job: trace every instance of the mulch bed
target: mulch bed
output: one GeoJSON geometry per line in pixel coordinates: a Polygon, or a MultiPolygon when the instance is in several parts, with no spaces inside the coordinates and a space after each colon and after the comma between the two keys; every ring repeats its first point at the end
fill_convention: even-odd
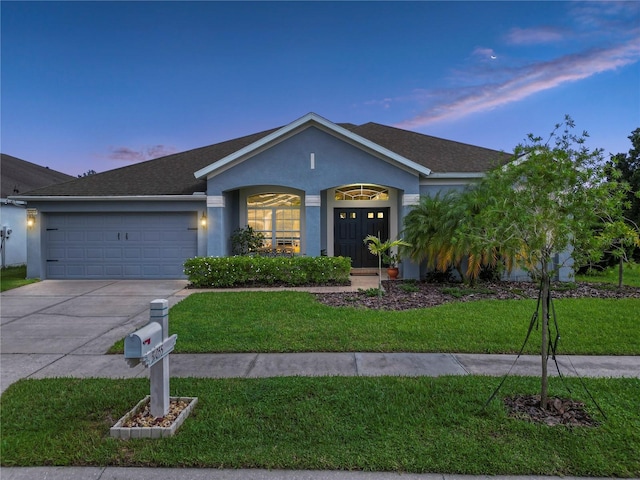
{"type": "Polygon", "coordinates": [[[149,402],[138,412],[127,421],[123,423],[123,427],[135,427],[139,428],[144,427],[161,427],[166,428],[171,427],[184,409],[188,407],[189,402],[182,400],[171,400],[168,413],[163,417],[154,417],[151,413],[150,404],[149,402]]]}
{"type": "Polygon", "coordinates": [[[554,426],[563,425],[573,427],[594,427],[600,425],[586,412],[584,403],[557,397],[552,397],[548,399],[548,404],[546,409],[541,408],[540,395],[523,395],[519,396],[509,397],[503,400],[508,411],[509,416],[516,419],[545,424],[549,426],[554,426]]]}
{"type": "MultiPolygon", "coordinates": [[[[472,288],[459,284],[426,283],[396,280],[397,281],[383,281],[384,296],[379,297],[371,291],[366,291],[339,293],[319,293],[315,294],[319,302],[331,306],[349,306],[359,308],[390,310],[405,310],[431,307],[447,303],[492,299],[502,300],[509,299],[538,299],[539,285],[533,282],[483,282],[472,288]]],[[[625,287],[618,289],[611,285],[584,283],[573,283],[569,284],[552,284],[552,298],[640,298],[640,287],[625,287]]]]}

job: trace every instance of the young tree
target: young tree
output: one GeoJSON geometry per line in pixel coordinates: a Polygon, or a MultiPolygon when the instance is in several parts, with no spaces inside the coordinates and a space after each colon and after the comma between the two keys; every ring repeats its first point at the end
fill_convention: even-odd
{"type": "Polygon", "coordinates": [[[575,264],[584,264],[585,259],[593,260],[603,253],[594,236],[594,226],[599,225],[601,232],[605,227],[602,222],[614,222],[620,219],[622,200],[625,194],[624,187],[614,179],[608,179],[601,150],[590,150],[585,146],[586,132],[579,135],[573,133],[574,121],[567,115],[563,123],[557,124],[547,140],[529,134],[527,142],[516,147],[514,161],[491,170],[476,187],[484,203],[476,215],[461,223],[457,236],[466,238],[471,244],[482,247],[483,251],[500,252],[501,257],[507,261],[507,267],[518,267],[526,269],[532,277],[541,281],[542,329],[541,355],[542,359],[541,408],[547,408],[548,386],[547,365],[550,341],[549,328],[550,281],[554,274],[553,260],[557,253],[570,251],[575,264]]]}
{"type": "Polygon", "coordinates": [[[632,147],[627,154],[621,153],[612,156],[607,165],[609,172],[609,178],[618,178],[629,185],[623,206],[624,221],[609,226],[599,234],[604,243],[605,254],[616,260],[618,264],[619,278],[618,286],[622,288],[624,263],[634,258],[640,260],[640,233],[640,128],[636,128],[628,138],[632,141],[632,147]]]}
{"type": "Polygon", "coordinates": [[[626,218],[622,220],[608,223],[596,237],[602,242],[604,253],[609,255],[618,261],[618,288],[622,289],[623,285],[624,263],[630,261],[631,257],[631,253],[635,248],[640,247],[640,230],[637,224],[626,218]]]}

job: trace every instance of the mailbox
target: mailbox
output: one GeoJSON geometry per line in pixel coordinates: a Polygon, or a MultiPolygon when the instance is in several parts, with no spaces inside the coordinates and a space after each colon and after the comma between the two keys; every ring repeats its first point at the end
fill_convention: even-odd
{"type": "Polygon", "coordinates": [[[147,355],[157,347],[163,344],[163,339],[162,328],[160,324],[155,322],[150,322],[150,323],[133,333],[125,337],[124,346],[124,353],[125,359],[141,359],[147,355]]]}

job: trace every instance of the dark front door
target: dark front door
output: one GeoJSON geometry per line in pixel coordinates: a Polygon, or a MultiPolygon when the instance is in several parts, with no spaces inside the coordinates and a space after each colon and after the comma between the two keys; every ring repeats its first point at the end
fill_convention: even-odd
{"type": "Polygon", "coordinates": [[[334,208],[334,256],[340,256],[351,257],[353,268],[378,267],[378,262],[377,256],[371,254],[362,240],[368,235],[379,236],[382,241],[387,241],[389,233],[389,208],[334,208]]]}

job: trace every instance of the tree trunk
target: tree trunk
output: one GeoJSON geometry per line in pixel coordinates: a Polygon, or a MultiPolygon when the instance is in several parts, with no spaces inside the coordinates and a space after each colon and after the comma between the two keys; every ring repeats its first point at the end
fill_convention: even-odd
{"type": "Polygon", "coordinates": [[[549,281],[549,277],[546,265],[543,265],[542,272],[542,323],[541,358],[542,362],[541,387],[541,397],[540,404],[542,409],[546,410],[547,406],[548,388],[548,373],[547,369],[548,349],[548,337],[549,307],[550,286],[549,281]]]}
{"type": "Polygon", "coordinates": [[[618,283],[618,288],[622,290],[623,284],[623,268],[624,260],[622,255],[621,254],[619,261],[618,283]]]}
{"type": "Polygon", "coordinates": [[[382,265],[381,261],[382,257],[382,253],[378,254],[378,266],[379,272],[378,279],[379,277],[378,288],[378,297],[380,298],[382,295],[382,265]]]}

